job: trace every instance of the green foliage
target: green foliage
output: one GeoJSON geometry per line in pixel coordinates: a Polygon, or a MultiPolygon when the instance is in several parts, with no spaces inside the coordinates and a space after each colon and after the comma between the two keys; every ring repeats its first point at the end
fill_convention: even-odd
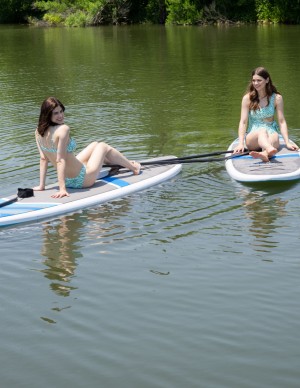
{"type": "Polygon", "coordinates": [[[256,4],[257,20],[260,21],[268,21],[278,23],[278,22],[283,23],[300,23],[300,0],[289,1],[287,0],[256,0],[256,4]]]}
{"type": "Polygon", "coordinates": [[[95,1],[87,0],[75,0],[55,1],[57,0],[47,1],[37,1],[33,4],[38,10],[44,13],[43,20],[52,25],[62,23],[67,26],[74,26],[74,27],[112,23],[117,24],[126,20],[129,8],[129,0],[99,0],[95,1]]]}
{"type": "Polygon", "coordinates": [[[111,17],[111,22],[114,24],[126,23],[127,22],[127,18],[130,8],[130,1],[128,0],[112,0],[107,2],[106,7],[107,14],[109,20],[111,17]]]}
{"type": "Polygon", "coordinates": [[[67,11],[69,7],[69,4],[65,2],[53,1],[37,1],[34,3],[34,7],[35,7],[41,11],[45,12],[56,13],[62,13],[67,11]]]}
{"type": "Polygon", "coordinates": [[[63,24],[67,26],[83,26],[94,25],[149,22],[154,23],[192,24],[225,22],[232,21],[288,23],[300,23],[300,0],[35,0],[1,0],[0,15],[0,23],[9,22],[24,22],[25,20],[34,21],[39,19],[50,25],[63,24]]]}
{"type": "Polygon", "coordinates": [[[195,24],[201,19],[202,13],[198,11],[196,5],[189,0],[168,0],[166,8],[168,15],[166,19],[167,23],[183,24],[195,24]]]}
{"type": "Polygon", "coordinates": [[[75,11],[77,12],[71,14],[66,17],[64,24],[69,27],[84,27],[92,24],[92,15],[79,10],[75,11]]]}
{"type": "Polygon", "coordinates": [[[104,11],[107,4],[107,0],[98,0],[94,1],[86,0],[76,0],[75,4],[77,11],[74,18],[70,15],[66,21],[68,26],[80,26],[80,24],[85,26],[103,24],[104,22],[104,11]]]}
{"type": "Polygon", "coordinates": [[[149,21],[155,24],[164,24],[166,20],[167,11],[166,7],[165,0],[149,0],[147,5],[146,6],[146,17],[147,21],[149,21]]]}
{"type": "Polygon", "coordinates": [[[257,20],[260,21],[270,21],[276,23],[281,22],[282,20],[283,15],[282,11],[275,2],[268,0],[256,0],[256,6],[257,20]]]}
{"type": "Polygon", "coordinates": [[[64,22],[64,18],[59,14],[55,13],[48,13],[43,16],[43,20],[48,24],[52,26],[62,24],[64,22]]]}

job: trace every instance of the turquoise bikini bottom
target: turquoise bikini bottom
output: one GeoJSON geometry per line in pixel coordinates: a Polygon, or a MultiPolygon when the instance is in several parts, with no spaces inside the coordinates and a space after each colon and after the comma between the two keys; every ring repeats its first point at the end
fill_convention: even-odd
{"type": "Polygon", "coordinates": [[[83,165],[77,177],[71,178],[65,178],[65,183],[67,188],[83,188],[84,179],[86,174],[86,167],[83,165]]]}
{"type": "Polygon", "coordinates": [[[268,122],[258,121],[254,121],[252,122],[251,122],[247,130],[247,134],[249,134],[249,133],[261,130],[262,128],[266,129],[269,134],[278,133],[279,133],[279,129],[278,125],[276,121],[268,122]]]}

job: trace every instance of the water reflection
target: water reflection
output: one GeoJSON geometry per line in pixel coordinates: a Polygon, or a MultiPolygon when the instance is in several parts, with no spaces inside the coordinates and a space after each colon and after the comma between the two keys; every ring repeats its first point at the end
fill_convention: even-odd
{"type": "Polygon", "coordinates": [[[51,280],[50,287],[54,292],[60,296],[69,296],[71,291],[77,288],[70,285],[72,279],[74,275],[78,259],[82,258],[80,242],[80,231],[83,226],[82,219],[79,213],[74,215],[63,217],[56,223],[48,222],[44,224],[43,235],[44,244],[42,248],[41,255],[45,257],[44,264],[47,267],[41,271],[47,279],[51,280]]]}
{"type": "Polygon", "coordinates": [[[296,183],[288,183],[284,184],[276,183],[269,185],[257,185],[247,189],[245,186],[241,192],[244,199],[243,207],[244,206],[247,219],[251,220],[251,226],[248,228],[250,233],[255,239],[252,247],[257,251],[262,252],[269,252],[279,245],[279,236],[276,240],[276,230],[282,226],[277,220],[287,214],[286,207],[288,201],[277,195],[291,188],[296,183]]]}
{"type": "Polygon", "coordinates": [[[100,239],[110,230],[114,228],[113,225],[107,226],[109,215],[102,210],[106,207],[101,208],[91,209],[83,213],[78,213],[61,217],[57,222],[52,221],[44,223],[43,228],[43,245],[41,250],[41,254],[45,259],[43,262],[46,268],[40,271],[51,281],[50,286],[51,290],[56,294],[60,296],[66,297],[70,296],[71,291],[78,288],[72,284],[78,262],[78,260],[83,258],[82,247],[85,245],[81,243],[88,235],[90,239],[100,239]],[[90,227],[90,225],[97,223],[97,227],[90,227]]]}
{"type": "MultiPolygon", "coordinates": [[[[74,290],[78,290],[78,285],[75,286],[76,270],[79,260],[84,257],[82,250],[86,245],[86,239],[92,241],[90,245],[110,243],[112,240],[126,238],[119,235],[124,234],[125,230],[120,231],[116,225],[116,221],[121,215],[130,211],[130,200],[124,199],[111,204],[103,205],[83,212],[61,217],[57,220],[44,223],[42,233],[43,242],[41,254],[44,259],[42,263],[45,268],[39,271],[44,274],[45,278],[50,280],[49,287],[55,294],[61,297],[68,298],[74,290]]],[[[62,307],[57,305],[50,311],[59,312],[73,307],[69,304],[62,307]]],[[[43,316],[41,319],[48,323],[57,323],[53,318],[43,316]]],[[[100,256],[105,253],[103,249],[99,253],[100,256]]]]}

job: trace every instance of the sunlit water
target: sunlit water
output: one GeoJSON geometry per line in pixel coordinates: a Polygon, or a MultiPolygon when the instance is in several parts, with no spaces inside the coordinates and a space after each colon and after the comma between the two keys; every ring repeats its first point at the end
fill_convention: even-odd
{"type": "MultiPolygon", "coordinates": [[[[247,186],[232,181],[227,174],[223,162],[184,164],[182,172],[171,180],[149,190],[103,205],[43,222],[0,230],[1,254],[0,290],[1,300],[1,387],[39,387],[218,388],[299,387],[299,333],[299,220],[300,204],[299,183],[247,186]]],[[[286,116],[292,139],[300,144],[299,73],[300,57],[298,45],[299,27],[291,26],[238,27],[226,28],[117,27],[76,29],[42,29],[0,26],[1,153],[0,157],[1,197],[15,192],[17,188],[35,185],[38,181],[38,156],[33,136],[41,101],[49,95],[56,95],[66,106],[66,117],[80,148],[95,139],[107,141],[134,159],[171,154],[180,156],[226,149],[237,133],[241,98],[247,85],[252,68],[262,64],[269,69],[275,83],[284,96],[286,116]]],[[[55,181],[55,172],[49,170],[49,183],[55,181]]]]}

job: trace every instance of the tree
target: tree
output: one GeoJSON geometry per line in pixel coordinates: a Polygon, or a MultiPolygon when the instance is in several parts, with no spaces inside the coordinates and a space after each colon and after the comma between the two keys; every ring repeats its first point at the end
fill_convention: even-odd
{"type": "Polygon", "coordinates": [[[17,23],[24,22],[26,16],[33,12],[32,7],[32,1],[30,0],[1,0],[0,15],[0,22],[3,23],[17,23]]]}
{"type": "Polygon", "coordinates": [[[300,0],[289,0],[291,1],[285,0],[256,0],[256,6],[257,20],[262,21],[266,21],[286,23],[300,23],[300,0]]]}
{"type": "Polygon", "coordinates": [[[0,23],[20,23],[27,21],[35,23],[41,22],[50,25],[60,24],[70,26],[82,26],[93,25],[149,22],[157,24],[173,23],[178,24],[193,24],[243,21],[250,22],[265,21],[283,23],[300,23],[300,0],[1,0],[0,15],[0,23]]]}

